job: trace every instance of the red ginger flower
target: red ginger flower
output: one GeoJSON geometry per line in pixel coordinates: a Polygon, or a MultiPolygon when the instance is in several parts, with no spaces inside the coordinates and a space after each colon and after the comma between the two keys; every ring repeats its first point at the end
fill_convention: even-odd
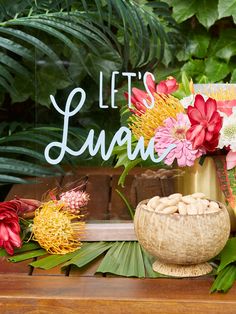
{"type": "Polygon", "coordinates": [[[205,102],[203,97],[201,95],[197,95],[195,98],[194,106],[190,106],[187,108],[187,112],[191,125],[190,129],[188,130],[186,135],[187,139],[193,143],[193,148],[195,149],[200,148],[204,148],[208,151],[214,151],[218,144],[219,140],[219,132],[222,126],[223,119],[217,110],[217,105],[214,99],[210,98],[205,102]]]}
{"type": "Polygon", "coordinates": [[[8,254],[12,255],[14,252],[14,247],[21,247],[20,231],[19,218],[16,212],[18,205],[17,203],[13,201],[8,201],[10,202],[4,202],[0,203],[0,247],[4,248],[7,252],[8,254]]]}
{"type": "MultiPolygon", "coordinates": [[[[171,77],[171,76],[166,79],[168,80],[163,80],[158,84],[157,85],[153,79],[151,74],[148,74],[146,78],[146,83],[149,90],[153,95],[156,93],[170,94],[177,90],[179,86],[175,78],[171,77]]],[[[131,102],[135,108],[136,109],[130,109],[130,111],[139,116],[146,112],[147,108],[144,103],[143,100],[149,100],[150,102],[150,97],[147,92],[144,91],[137,88],[132,88],[131,102]]],[[[128,93],[126,92],[125,91],[124,95],[128,101],[128,93]]]]}

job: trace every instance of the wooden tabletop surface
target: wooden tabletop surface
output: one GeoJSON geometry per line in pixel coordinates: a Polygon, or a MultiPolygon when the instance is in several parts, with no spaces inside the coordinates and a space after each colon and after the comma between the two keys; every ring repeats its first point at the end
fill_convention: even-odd
{"type": "MultiPolygon", "coordinates": [[[[214,314],[229,313],[236,314],[236,287],[232,288],[227,294],[210,294],[209,291],[213,278],[205,277],[193,279],[148,279],[126,278],[94,274],[99,264],[99,259],[82,269],[68,268],[65,272],[61,272],[60,267],[47,270],[34,269],[27,264],[32,261],[17,263],[10,263],[4,258],[0,258],[0,313],[10,313],[14,314],[21,313],[86,313],[115,313],[128,313],[192,314],[210,313],[214,314]]],[[[14,185],[6,196],[6,200],[12,199],[16,195],[20,197],[40,199],[43,193],[52,188],[58,183],[63,186],[69,182],[77,180],[82,177],[87,179],[86,190],[91,196],[88,210],[89,214],[88,219],[93,220],[131,220],[126,207],[116,191],[120,170],[104,168],[80,168],[74,173],[59,178],[41,179],[39,183],[31,185],[14,185]]],[[[127,177],[125,189],[119,188],[129,199],[134,207],[140,199],[140,177],[142,170],[138,168],[127,177]]],[[[166,194],[167,182],[161,182],[161,187],[155,186],[152,182],[150,187],[145,179],[141,184],[142,193],[146,193],[160,189],[159,193],[166,194]]]]}

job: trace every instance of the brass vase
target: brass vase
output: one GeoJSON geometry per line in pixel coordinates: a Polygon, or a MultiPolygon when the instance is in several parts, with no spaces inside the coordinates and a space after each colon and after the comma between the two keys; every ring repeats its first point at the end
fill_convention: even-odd
{"type": "MultiPolygon", "coordinates": [[[[226,205],[224,194],[221,190],[218,180],[214,161],[212,157],[206,157],[202,165],[199,164],[199,160],[195,160],[194,166],[181,168],[183,171],[180,175],[175,177],[175,190],[180,193],[184,195],[191,194],[197,192],[201,192],[205,194],[207,198],[220,202],[226,205]]],[[[230,206],[226,206],[229,213],[231,222],[231,229],[236,231],[236,218],[235,214],[233,210],[230,206]]]]}

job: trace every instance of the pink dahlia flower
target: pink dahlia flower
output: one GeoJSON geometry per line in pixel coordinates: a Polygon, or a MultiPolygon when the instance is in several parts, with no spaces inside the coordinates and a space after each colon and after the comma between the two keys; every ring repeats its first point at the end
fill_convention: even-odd
{"type": "Polygon", "coordinates": [[[205,151],[201,149],[193,149],[192,143],[186,139],[186,134],[188,129],[190,128],[191,124],[187,115],[182,113],[178,113],[176,119],[172,118],[167,118],[164,122],[164,126],[158,127],[155,134],[155,150],[160,156],[164,152],[166,148],[168,148],[170,144],[176,144],[176,147],[170,151],[168,155],[165,157],[164,162],[168,165],[172,165],[176,157],[177,162],[180,167],[188,166],[192,166],[196,158],[200,157],[205,151]]]}

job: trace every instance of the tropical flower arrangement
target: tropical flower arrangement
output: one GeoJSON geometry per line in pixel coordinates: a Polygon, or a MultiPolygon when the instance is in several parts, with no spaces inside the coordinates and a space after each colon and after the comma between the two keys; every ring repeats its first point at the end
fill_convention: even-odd
{"type": "Polygon", "coordinates": [[[14,249],[21,248],[23,244],[32,240],[38,243],[40,247],[49,253],[54,254],[64,254],[72,252],[80,248],[81,244],[80,239],[84,232],[85,223],[82,214],[89,200],[89,195],[78,187],[61,193],[55,189],[47,194],[43,201],[31,199],[16,198],[12,200],[0,203],[0,247],[4,249],[10,255],[14,255],[14,249]]]}
{"type": "MultiPolygon", "coordinates": [[[[146,85],[154,100],[154,104],[153,108],[147,108],[146,104],[151,104],[151,97],[147,92],[133,87],[131,98],[132,107],[129,110],[131,114],[128,119],[127,123],[134,137],[134,142],[143,137],[146,147],[150,140],[154,138],[154,148],[157,155],[161,156],[172,143],[176,146],[163,158],[164,164],[169,167],[177,166],[180,167],[192,167],[197,159],[202,163],[207,155],[213,156],[215,162],[216,168],[221,185],[221,188],[225,195],[227,201],[233,209],[236,205],[235,201],[236,187],[235,183],[236,165],[236,87],[220,88],[206,87],[204,93],[195,93],[192,80],[190,81],[183,75],[182,82],[178,83],[175,78],[169,77],[158,84],[155,83],[151,74],[147,75],[146,85]]],[[[121,167],[123,159],[125,168],[125,174],[127,174],[129,169],[139,163],[141,159],[130,162],[124,158],[125,151],[117,149],[116,152],[118,159],[117,165],[121,167]]],[[[124,174],[121,178],[120,183],[124,182],[124,174]]],[[[126,92],[124,97],[128,98],[126,92]]]]}
{"type": "MultiPolygon", "coordinates": [[[[62,268],[71,265],[82,267],[95,260],[99,255],[106,254],[96,272],[108,273],[107,272],[122,276],[127,276],[155,278],[163,276],[152,270],[153,257],[143,250],[138,241],[111,242],[101,241],[89,243],[83,241],[85,231],[85,220],[86,206],[89,200],[89,196],[80,185],[68,190],[55,189],[47,193],[41,201],[16,197],[13,201],[0,202],[0,249],[0,256],[6,256],[11,261],[15,262],[40,257],[44,257],[30,263],[31,266],[48,269],[61,264],[62,268]],[[137,262],[140,267],[131,267],[137,262]],[[129,260],[123,256],[130,256],[129,260]]],[[[155,100],[154,107],[150,110],[144,105],[151,102],[150,95],[143,91],[133,87],[131,101],[130,116],[127,122],[133,134],[133,144],[142,136],[146,146],[153,137],[155,143],[154,148],[157,155],[161,155],[171,143],[176,145],[166,156],[163,161],[168,168],[177,165],[181,167],[191,167],[197,159],[204,161],[204,156],[211,154],[216,160],[216,168],[221,178],[222,189],[229,203],[234,206],[236,190],[235,184],[236,154],[236,92],[232,89],[218,91],[207,90],[202,94],[194,93],[193,82],[185,80],[181,83],[177,83],[176,78],[170,77],[156,85],[150,74],[147,78],[147,85],[155,100]]],[[[235,254],[236,238],[231,236],[222,252],[214,259],[213,263],[217,268],[216,272],[217,276],[210,291],[227,291],[232,285],[236,278],[236,258],[235,254]]],[[[125,175],[134,166],[139,163],[141,159],[130,161],[125,159],[126,149],[121,147],[114,150],[118,157],[117,166],[125,165],[125,175]]]]}

